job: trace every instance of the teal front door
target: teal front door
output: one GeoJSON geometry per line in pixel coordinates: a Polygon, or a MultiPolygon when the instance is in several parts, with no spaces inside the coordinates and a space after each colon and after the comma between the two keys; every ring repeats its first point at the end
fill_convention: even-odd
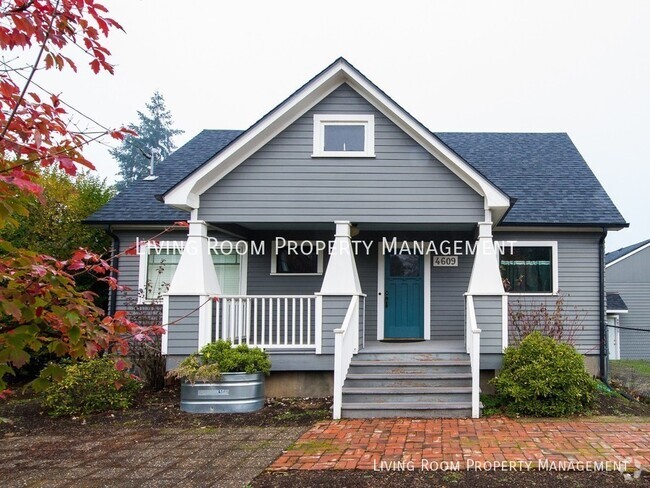
{"type": "Polygon", "coordinates": [[[424,261],[422,255],[400,254],[387,254],[385,258],[384,323],[384,339],[424,339],[424,261]]]}

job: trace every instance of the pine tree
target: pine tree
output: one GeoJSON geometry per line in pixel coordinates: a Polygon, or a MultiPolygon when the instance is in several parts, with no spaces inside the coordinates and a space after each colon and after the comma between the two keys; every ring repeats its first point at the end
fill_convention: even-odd
{"type": "Polygon", "coordinates": [[[116,183],[117,190],[122,190],[134,181],[148,175],[152,149],[161,151],[156,158],[157,162],[167,157],[176,147],[173,142],[173,137],[182,134],[183,130],[173,129],[173,122],[171,112],[166,108],[163,96],[157,90],[146,105],[147,114],[138,110],[139,124],[129,124],[129,128],[136,132],[137,136],[127,135],[119,147],[113,149],[109,152],[119,164],[121,180],[116,183]]]}

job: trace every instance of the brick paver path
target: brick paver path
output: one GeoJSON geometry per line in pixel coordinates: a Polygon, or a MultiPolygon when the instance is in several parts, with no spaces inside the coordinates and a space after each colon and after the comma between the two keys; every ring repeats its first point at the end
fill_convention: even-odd
{"type": "Polygon", "coordinates": [[[479,466],[483,463],[511,461],[521,463],[532,462],[533,468],[542,467],[544,463],[562,462],[566,465],[593,462],[630,462],[630,469],[637,461],[647,470],[650,465],[650,419],[610,421],[588,420],[517,420],[502,418],[480,419],[380,419],[319,422],[303,435],[289,450],[284,452],[271,466],[271,470],[308,469],[375,469],[383,467],[389,469],[397,462],[411,462],[420,467],[426,462],[428,467],[443,462],[458,462],[466,468],[479,466]]]}

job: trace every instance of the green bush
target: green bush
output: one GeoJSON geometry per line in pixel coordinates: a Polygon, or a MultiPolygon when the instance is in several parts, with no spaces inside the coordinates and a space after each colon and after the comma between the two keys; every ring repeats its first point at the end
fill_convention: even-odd
{"type": "Polygon", "coordinates": [[[128,408],[132,403],[141,385],[128,372],[117,370],[113,358],[101,358],[65,366],[65,376],[61,381],[53,384],[45,390],[42,404],[49,412],[50,416],[77,415],[89,414],[109,410],[128,408]]]}
{"type": "Polygon", "coordinates": [[[251,348],[246,344],[240,344],[236,348],[232,348],[231,341],[220,340],[219,341],[208,344],[201,349],[200,354],[204,364],[218,364],[219,368],[222,373],[231,372],[239,372],[254,373],[261,372],[267,375],[270,373],[271,363],[266,352],[258,348],[251,348]]]}
{"type": "Polygon", "coordinates": [[[506,348],[502,371],[492,382],[501,401],[510,412],[541,417],[553,417],[571,415],[583,412],[589,407],[595,396],[596,382],[585,369],[583,358],[571,345],[559,342],[538,332],[533,332],[524,338],[518,346],[506,348]]]}

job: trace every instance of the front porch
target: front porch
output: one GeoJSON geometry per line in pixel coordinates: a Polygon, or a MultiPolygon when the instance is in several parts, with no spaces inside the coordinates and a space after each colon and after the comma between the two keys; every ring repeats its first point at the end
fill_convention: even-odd
{"type": "MultiPolygon", "coordinates": [[[[188,346],[194,351],[213,340],[228,339],[235,344],[244,343],[266,349],[272,355],[273,371],[333,371],[334,418],[354,415],[348,405],[368,394],[383,393],[385,399],[398,400],[391,395],[400,393],[408,408],[393,407],[394,414],[418,416],[479,416],[479,389],[480,353],[500,354],[507,343],[507,302],[502,290],[496,257],[480,254],[458,258],[455,266],[433,267],[430,256],[414,252],[409,259],[393,261],[377,248],[358,256],[352,251],[350,222],[337,222],[335,237],[328,256],[321,258],[322,274],[290,275],[280,276],[269,262],[268,257],[248,255],[245,294],[223,294],[210,260],[186,252],[194,237],[194,247],[207,253],[208,228],[205,223],[192,222],[188,242],[177,271],[178,276],[186,266],[192,275],[190,279],[174,279],[164,303],[165,323],[171,323],[162,347],[169,356],[187,354],[188,346]],[[187,289],[198,282],[204,286],[201,290],[187,289]],[[197,276],[196,269],[202,269],[206,276],[197,276]],[[376,371],[368,373],[366,366],[374,367],[376,371]],[[283,293],[299,289],[303,293],[283,293]],[[492,279],[486,279],[486,268],[492,279]],[[399,329],[407,321],[408,328],[399,329]]],[[[374,402],[362,415],[391,416],[389,402],[374,402]]],[[[467,239],[492,240],[488,225],[481,224],[478,238],[466,231],[455,231],[467,239]]],[[[403,238],[428,236],[406,232],[403,238]]]]}

